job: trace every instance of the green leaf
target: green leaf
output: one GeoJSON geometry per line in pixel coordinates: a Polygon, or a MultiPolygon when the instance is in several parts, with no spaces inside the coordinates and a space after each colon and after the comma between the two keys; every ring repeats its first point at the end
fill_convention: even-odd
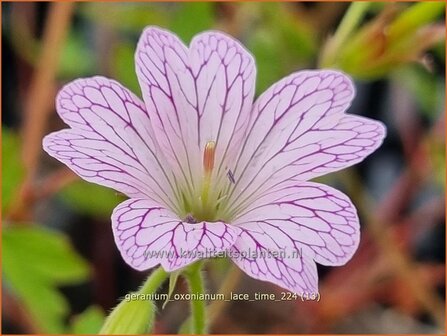
{"type": "Polygon", "coordinates": [[[171,19],[170,29],[176,33],[185,43],[188,43],[194,35],[203,31],[213,28],[215,21],[215,4],[210,2],[185,2],[183,3],[178,3],[178,9],[174,13],[171,19]]]}
{"type": "Polygon", "coordinates": [[[137,78],[135,70],[135,62],[134,58],[135,48],[135,44],[133,43],[123,41],[115,46],[112,52],[111,58],[113,66],[112,67],[112,76],[115,78],[126,87],[128,88],[137,95],[141,96],[141,90],[137,78]]]}
{"type": "Polygon", "coordinates": [[[255,13],[263,23],[254,27],[247,42],[248,49],[253,53],[256,61],[257,71],[257,81],[256,90],[258,94],[262,92],[278,80],[296,69],[306,67],[311,60],[315,55],[316,48],[315,43],[315,37],[311,28],[303,23],[296,20],[292,12],[293,8],[287,4],[277,3],[247,3],[245,10],[251,13],[255,13]]]}
{"type": "Polygon", "coordinates": [[[4,127],[2,129],[2,207],[2,212],[6,213],[10,207],[14,197],[17,192],[21,182],[24,178],[25,170],[20,156],[21,150],[21,146],[19,136],[11,130],[4,127]]]}
{"type": "Polygon", "coordinates": [[[400,14],[393,22],[390,26],[388,32],[389,43],[393,43],[397,40],[406,35],[408,35],[414,32],[419,28],[435,21],[445,12],[445,2],[435,2],[427,1],[414,4],[400,14]]]}
{"type": "Polygon", "coordinates": [[[428,117],[433,120],[439,117],[441,113],[443,113],[441,106],[443,106],[445,95],[445,84],[444,80],[430,73],[420,65],[410,65],[397,71],[394,77],[396,81],[407,89],[418,104],[422,112],[428,117]]]}
{"type": "Polygon", "coordinates": [[[74,317],[72,321],[71,329],[71,333],[76,334],[97,334],[101,328],[102,324],[103,324],[105,319],[105,315],[102,309],[97,306],[90,306],[84,311],[80,314],[74,317]]]}
{"type": "Polygon", "coordinates": [[[87,48],[87,43],[79,33],[71,32],[65,42],[60,59],[59,68],[59,76],[66,78],[71,78],[88,75],[92,73],[94,68],[95,63],[92,51],[87,48]]]}
{"type": "Polygon", "coordinates": [[[430,152],[434,168],[435,166],[433,177],[437,183],[440,188],[445,192],[446,179],[446,172],[445,141],[438,139],[434,139],[430,146],[430,152]]]}
{"type": "Polygon", "coordinates": [[[253,33],[248,46],[251,52],[253,53],[256,60],[257,72],[257,80],[256,89],[257,93],[263,92],[285,74],[282,63],[280,60],[280,55],[277,38],[268,29],[260,29],[253,33]]]}
{"type": "Polygon", "coordinates": [[[10,254],[13,258],[24,263],[27,269],[37,276],[53,283],[67,285],[77,283],[86,279],[89,273],[88,266],[74,251],[65,235],[58,232],[47,229],[37,225],[30,226],[17,226],[5,228],[3,232],[4,245],[13,249],[8,250],[9,255],[5,254],[6,259],[10,254]]]}
{"type": "Polygon", "coordinates": [[[111,189],[91,183],[80,180],[71,184],[62,190],[60,196],[75,209],[80,212],[91,215],[97,215],[106,217],[110,217],[112,211],[120,202],[124,200],[124,197],[120,195],[115,191],[111,189]]]}
{"type": "Polygon", "coordinates": [[[46,229],[36,225],[28,226],[17,224],[13,227],[4,227],[2,233],[2,244],[3,270],[6,283],[12,290],[24,303],[41,330],[48,333],[61,333],[65,330],[63,320],[68,313],[68,305],[65,299],[57,289],[58,286],[76,284],[86,280],[89,274],[89,269],[87,263],[75,253],[65,236],[60,233],[46,229]]]}
{"type": "Polygon", "coordinates": [[[102,24],[121,32],[141,33],[144,27],[148,25],[156,25],[166,27],[169,21],[169,15],[168,10],[171,8],[165,5],[167,4],[153,3],[134,3],[130,2],[122,3],[117,2],[113,3],[107,2],[90,2],[83,5],[79,13],[96,24],[102,24]]]}

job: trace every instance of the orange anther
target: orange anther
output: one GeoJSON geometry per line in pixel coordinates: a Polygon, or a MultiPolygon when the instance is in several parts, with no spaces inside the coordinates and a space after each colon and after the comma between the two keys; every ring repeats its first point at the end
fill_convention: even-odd
{"type": "Polygon", "coordinates": [[[212,171],[214,167],[215,149],[215,142],[213,141],[208,141],[205,146],[203,157],[203,162],[204,172],[208,174],[210,174],[212,171]]]}

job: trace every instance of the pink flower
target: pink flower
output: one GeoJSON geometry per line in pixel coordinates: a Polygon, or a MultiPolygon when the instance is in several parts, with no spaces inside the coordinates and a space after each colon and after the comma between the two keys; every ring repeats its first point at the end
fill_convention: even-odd
{"type": "Polygon", "coordinates": [[[361,161],[380,146],[385,135],[385,127],[379,122],[362,117],[345,114],[354,96],[354,88],[350,78],[340,72],[328,70],[296,72],[274,84],[253,103],[256,67],[252,56],[239,42],[220,32],[206,32],[195,36],[188,49],[173,33],[154,27],[147,27],[141,36],[135,56],[137,73],[144,101],[115,81],[102,77],[75,80],[60,91],[57,98],[57,110],[61,118],[71,127],[46,136],[43,142],[44,149],[86,180],[112,188],[131,198],[117,206],[111,217],[115,241],[125,261],[136,270],[146,270],[159,264],[167,271],[174,271],[201,258],[226,254],[244,271],[254,278],[269,281],[298,294],[315,293],[318,289],[318,279],[315,261],[324,265],[343,265],[351,258],[359,243],[359,221],[354,207],[347,196],[332,188],[309,180],[350,166],[361,161]]]}

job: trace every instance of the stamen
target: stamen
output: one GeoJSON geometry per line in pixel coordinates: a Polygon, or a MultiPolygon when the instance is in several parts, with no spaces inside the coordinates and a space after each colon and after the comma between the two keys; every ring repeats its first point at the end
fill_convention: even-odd
{"type": "Polygon", "coordinates": [[[227,173],[227,176],[231,183],[235,184],[236,183],[234,175],[230,169],[229,169],[227,173]]]}
{"type": "Polygon", "coordinates": [[[195,224],[199,222],[194,218],[192,214],[187,214],[186,219],[185,217],[184,221],[191,224],[195,224]]]}
{"type": "Polygon", "coordinates": [[[203,157],[203,162],[204,172],[209,175],[212,171],[214,167],[215,149],[215,142],[213,141],[208,141],[205,146],[203,157]]]}

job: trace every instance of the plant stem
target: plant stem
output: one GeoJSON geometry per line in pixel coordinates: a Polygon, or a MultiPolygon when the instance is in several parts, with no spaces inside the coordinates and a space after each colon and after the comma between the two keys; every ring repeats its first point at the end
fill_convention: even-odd
{"type": "Polygon", "coordinates": [[[353,2],[348,9],[339,26],[335,34],[334,35],[334,39],[340,44],[344,43],[347,38],[349,37],[352,32],[358,25],[365,15],[367,10],[371,3],[366,1],[362,1],[360,2],[353,2]]]}
{"type": "Polygon", "coordinates": [[[31,81],[28,95],[24,107],[25,115],[23,129],[23,145],[22,152],[23,162],[27,171],[26,179],[30,181],[34,178],[37,170],[38,162],[42,149],[42,140],[45,127],[49,115],[53,110],[53,103],[55,94],[55,79],[57,72],[63,45],[70,26],[72,16],[75,8],[75,4],[70,2],[51,4],[48,20],[45,27],[41,50],[35,73],[31,81]]]}
{"type": "MultiPolygon", "coordinates": [[[[191,318],[190,333],[195,334],[207,334],[206,316],[206,312],[205,301],[199,298],[191,300],[191,318]]],[[[185,273],[186,278],[190,289],[190,293],[199,296],[200,294],[204,294],[204,283],[203,278],[201,273],[202,263],[197,261],[196,263],[192,264],[185,273]]]]}
{"type": "Polygon", "coordinates": [[[367,1],[362,1],[358,2],[353,2],[348,9],[337,29],[334,35],[328,42],[323,52],[320,63],[321,66],[324,67],[332,66],[335,62],[336,55],[337,55],[340,48],[351,35],[352,33],[357,27],[363,18],[367,11],[371,3],[367,1]]]}
{"type": "Polygon", "coordinates": [[[138,293],[145,294],[152,294],[156,292],[157,290],[161,285],[167,278],[169,274],[165,272],[161,266],[159,268],[152,272],[140,289],[138,293]]]}

